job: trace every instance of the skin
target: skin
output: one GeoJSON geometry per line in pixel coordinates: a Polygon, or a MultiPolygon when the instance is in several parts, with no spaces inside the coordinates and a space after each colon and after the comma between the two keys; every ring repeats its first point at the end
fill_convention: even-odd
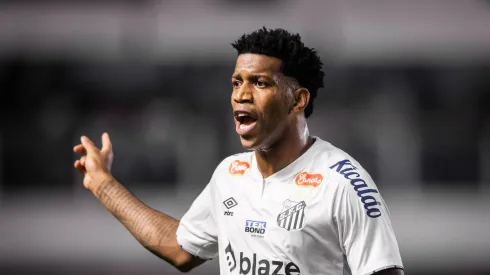
{"type": "Polygon", "coordinates": [[[203,263],[205,261],[191,255],[181,248],[176,239],[176,231],[179,224],[179,221],[163,213],[157,211],[149,207],[140,201],[113,177],[110,172],[113,159],[112,145],[108,134],[104,133],[102,137],[102,142],[103,146],[100,150],[94,145],[92,141],[85,136],[81,137],[81,144],[74,147],[74,152],[84,154],[81,158],[74,163],[75,168],[84,174],[83,185],[95,195],[106,208],[110,212],[116,217],[145,248],[157,256],[168,262],[182,272],[188,272],[193,268],[203,263]]]}
{"type": "MultiPolygon", "coordinates": [[[[281,61],[276,58],[253,54],[243,54],[238,57],[232,79],[233,91],[231,97],[231,103],[233,110],[246,110],[251,112],[257,117],[257,123],[254,131],[246,135],[239,136],[243,147],[249,150],[254,150],[259,168],[265,179],[290,164],[309,148],[313,144],[313,140],[309,133],[304,115],[304,111],[310,99],[310,95],[307,89],[299,87],[296,81],[285,76],[281,73],[281,61]]],[[[179,225],[179,221],[144,204],[132,194],[111,175],[113,156],[112,145],[108,134],[104,133],[102,137],[102,149],[97,148],[92,141],[85,136],[81,137],[81,144],[74,147],[74,152],[84,155],[73,164],[84,176],[83,185],[95,195],[99,200],[131,233],[145,248],[183,272],[187,272],[205,261],[193,256],[181,248],[176,239],[176,231],[179,225]]],[[[375,273],[378,275],[403,275],[403,271],[398,269],[389,269],[375,273]]]]}
{"type": "Polygon", "coordinates": [[[255,151],[257,162],[262,175],[266,178],[290,164],[312,145],[313,141],[309,133],[304,115],[304,111],[310,99],[310,95],[307,89],[298,87],[294,80],[288,78],[282,74],[281,69],[282,62],[277,58],[254,54],[243,54],[238,57],[232,79],[233,90],[231,98],[231,104],[234,111],[241,109],[251,110],[257,117],[257,124],[253,133],[239,137],[244,148],[255,151]]]}

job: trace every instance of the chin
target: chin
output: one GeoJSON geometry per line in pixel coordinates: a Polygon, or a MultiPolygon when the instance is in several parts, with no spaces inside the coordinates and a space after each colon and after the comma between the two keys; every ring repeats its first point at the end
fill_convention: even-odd
{"type": "Polygon", "coordinates": [[[241,144],[244,149],[252,151],[257,149],[261,147],[261,144],[257,138],[246,137],[240,136],[240,138],[241,144]]]}
{"type": "Polygon", "coordinates": [[[243,148],[250,151],[263,151],[265,152],[270,151],[271,147],[272,147],[270,143],[269,143],[267,139],[262,139],[257,137],[249,138],[245,138],[242,136],[240,137],[241,143],[243,148]]]}

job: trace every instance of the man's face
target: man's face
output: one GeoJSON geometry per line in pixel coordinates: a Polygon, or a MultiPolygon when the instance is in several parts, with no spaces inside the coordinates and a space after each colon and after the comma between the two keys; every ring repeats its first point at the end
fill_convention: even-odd
{"type": "Polygon", "coordinates": [[[293,103],[292,92],[289,88],[288,81],[281,71],[281,60],[276,58],[257,54],[243,54],[238,57],[232,80],[233,90],[231,98],[231,102],[235,118],[236,130],[240,137],[241,141],[243,147],[250,150],[265,150],[269,149],[271,145],[279,139],[289,124],[288,114],[293,103]]]}

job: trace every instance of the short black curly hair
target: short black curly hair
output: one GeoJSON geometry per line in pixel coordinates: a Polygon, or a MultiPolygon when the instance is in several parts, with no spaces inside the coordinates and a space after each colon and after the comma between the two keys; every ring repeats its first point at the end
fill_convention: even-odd
{"type": "Polygon", "coordinates": [[[294,78],[300,85],[308,90],[310,94],[310,100],[305,110],[305,117],[307,118],[313,113],[313,103],[318,93],[318,89],[324,87],[323,79],[325,75],[322,69],[323,65],[315,49],[306,47],[302,41],[299,34],[293,34],[283,29],[268,29],[264,27],[251,33],[243,35],[231,45],[237,50],[238,55],[247,53],[258,54],[274,57],[282,60],[282,73],[286,76],[294,78]]]}

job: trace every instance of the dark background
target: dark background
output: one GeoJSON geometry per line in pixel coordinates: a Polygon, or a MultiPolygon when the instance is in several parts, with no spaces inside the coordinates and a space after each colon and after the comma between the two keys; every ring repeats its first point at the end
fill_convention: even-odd
{"type": "MultiPolygon", "coordinates": [[[[110,1],[84,2],[44,1],[42,5],[34,1],[0,2],[0,274],[174,274],[173,269],[142,248],[122,226],[81,186],[81,178],[72,167],[75,158],[72,148],[84,134],[100,143],[100,136],[105,130],[111,135],[115,153],[114,176],[146,203],[177,218],[182,216],[209,179],[216,165],[226,156],[243,150],[235,133],[229,104],[231,89],[230,79],[236,55],[229,44],[242,34],[264,26],[284,28],[301,33],[306,43],[319,51],[326,66],[325,88],[320,91],[309,125],[311,132],[347,151],[371,173],[389,206],[407,274],[490,274],[490,201],[490,5],[484,1],[369,1],[251,1],[110,1]]],[[[216,259],[195,270],[193,274],[218,274],[216,259]]]]}

